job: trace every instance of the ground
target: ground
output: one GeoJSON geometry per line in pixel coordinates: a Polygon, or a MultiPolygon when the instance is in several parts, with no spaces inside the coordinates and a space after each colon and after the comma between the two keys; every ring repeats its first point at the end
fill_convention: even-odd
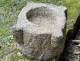
{"type": "MultiPolygon", "coordinates": [[[[14,24],[16,24],[18,17],[18,15],[22,8],[26,5],[27,1],[28,0],[0,0],[0,61],[34,61],[36,60],[31,60],[22,55],[20,51],[16,48],[16,43],[14,39],[13,38],[11,28],[14,24]]],[[[64,0],[66,2],[63,2],[63,0],[38,0],[40,2],[45,2],[52,3],[53,5],[53,3],[57,5],[63,5],[67,7],[68,9],[68,24],[67,29],[73,28],[72,27],[72,26],[75,21],[77,17],[80,12],[80,0],[72,0],[68,1],[64,0]]],[[[37,0],[32,0],[36,2],[37,0]]]]}

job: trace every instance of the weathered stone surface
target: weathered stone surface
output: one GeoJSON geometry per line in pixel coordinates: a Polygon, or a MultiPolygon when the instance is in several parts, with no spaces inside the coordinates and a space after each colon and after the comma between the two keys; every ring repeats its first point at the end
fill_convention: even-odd
{"type": "Polygon", "coordinates": [[[19,47],[18,47],[21,52],[26,56],[30,58],[41,60],[46,60],[53,59],[53,61],[56,60],[54,61],[58,61],[60,55],[63,50],[64,46],[65,39],[66,33],[66,8],[62,6],[56,6],[51,4],[35,3],[28,3],[27,6],[24,7],[20,13],[18,17],[18,21],[16,25],[13,28],[13,35],[16,40],[18,43],[19,47]],[[19,37],[16,36],[20,35],[19,36],[19,37]]]}

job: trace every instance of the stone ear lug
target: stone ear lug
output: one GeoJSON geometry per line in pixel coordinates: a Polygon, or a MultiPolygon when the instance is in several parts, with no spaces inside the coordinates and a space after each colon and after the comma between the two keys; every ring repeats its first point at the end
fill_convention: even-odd
{"type": "Polygon", "coordinates": [[[15,24],[12,28],[13,38],[14,36],[15,41],[19,43],[19,44],[23,44],[23,30],[21,29],[17,29],[15,24]]]}

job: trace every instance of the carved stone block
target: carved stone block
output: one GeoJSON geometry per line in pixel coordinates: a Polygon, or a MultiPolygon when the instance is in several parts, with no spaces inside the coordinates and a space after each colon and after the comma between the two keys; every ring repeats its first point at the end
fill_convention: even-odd
{"type": "Polygon", "coordinates": [[[16,40],[18,43],[19,47],[18,47],[21,52],[26,56],[30,58],[41,60],[48,60],[52,59],[58,61],[59,57],[63,50],[65,41],[66,31],[66,7],[62,6],[58,6],[50,4],[38,3],[28,3],[27,6],[24,7],[21,11],[18,17],[18,21],[16,25],[13,28],[13,35],[16,40]]]}

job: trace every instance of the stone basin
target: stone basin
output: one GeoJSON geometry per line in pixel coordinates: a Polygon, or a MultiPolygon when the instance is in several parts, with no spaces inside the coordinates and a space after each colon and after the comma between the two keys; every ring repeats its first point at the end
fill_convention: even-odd
{"type": "Polygon", "coordinates": [[[55,58],[55,61],[58,61],[59,57],[62,52],[64,48],[65,39],[66,35],[66,9],[67,11],[66,7],[62,6],[58,6],[50,4],[44,3],[35,3],[31,2],[33,3],[28,3],[21,11],[18,17],[18,20],[16,25],[14,25],[12,29],[14,38],[18,44],[18,49],[26,56],[30,58],[36,59],[39,60],[49,60],[53,59],[54,60],[55,58]]]}

